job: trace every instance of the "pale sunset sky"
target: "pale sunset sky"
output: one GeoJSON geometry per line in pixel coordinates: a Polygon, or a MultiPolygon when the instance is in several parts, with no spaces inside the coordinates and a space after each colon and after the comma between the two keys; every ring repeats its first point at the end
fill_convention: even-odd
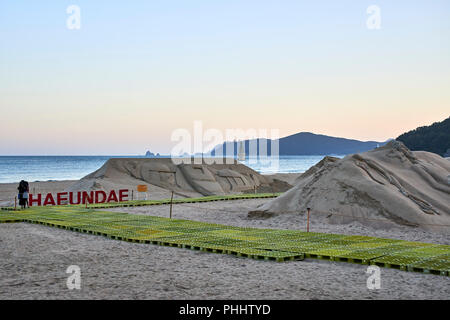
{"type": "Polygon", "coordinates": [[[446,119],[450,114],[450,1],[380,0],[320,0],[316,1],[286,0],[179,0],[113,1],[85,0],[31,1],[15,0],[0,2],[0,155],[126,155],[143,154],[146,150],[167,154],[175,143],[170,140],[173,130],[183,128],[193,131],[193,121],[201,120],[205,129],[279,129],[281,137],[304,131],[354,139],[384,141],[411,129],[446,119]],[[81,11],[81,28],[71,30],[65,25],[69,15],[65,10],[71,5],[78,5],[81,11]],[[370,15],[366,11],[371,4],[381,9],[380,29],[372,30],[365,24],[370,15]]]}

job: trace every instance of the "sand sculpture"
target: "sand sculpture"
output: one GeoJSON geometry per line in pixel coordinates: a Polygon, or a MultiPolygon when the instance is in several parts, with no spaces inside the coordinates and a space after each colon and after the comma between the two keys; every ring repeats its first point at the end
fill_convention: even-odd
{"type": "Polygon", "coordinates": [[[386,145],[368,152],[346,156],[342,159],[327,157],[315,166],[311,168],[297,179],[294,187],[279,197],[270,201],[253,211],[249,212],[249,216],[272,216],[289,212],[304,213],[308,207],[312,208],[313,213],[326,215],[331,223],[346,223],[354,221],[378,227],[392,225],[392,222],[403,225],[418,226],[441,231],[450,231],[450,185],[447,177],[450,175],[450,162],[436,154],[419,151],[413,152],[407,149],[403,143],[396,141],[391,141],[386,145]]]}
{"type": "Polygon", "coordinates": [[[144,182],[176,193],[183,196],[218,195],[247,192],[262,188],[279,192],[285,191],[292,186],[265,176],[236,161],[231,164],[192,164],[174,164],[171,159],[165,158],[151,159],[115,158],[109,160],[98,170],[83,178],[69,188],[73,190],[110,189],[127,186],[135,186],[144,182]]]}

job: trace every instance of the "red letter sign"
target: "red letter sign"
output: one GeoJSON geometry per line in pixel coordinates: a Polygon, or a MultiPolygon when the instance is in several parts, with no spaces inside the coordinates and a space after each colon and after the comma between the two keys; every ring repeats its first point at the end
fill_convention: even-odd
{"type": "Polygon", "coordinates": [[[68,204],[66,203],[68,199],[67,198],[67,192],[62,192],[64,193],[57,193],[57,204],[59,205],[68,204]]]}
{"type": "Polygon", "coordinates": [[[51,193],[48,193],[44,201],[43,206],[52,205],[56,205],[55,201],[51,193]]]}
{"type": "Polygon", "coordinates": [[[104,191],[95,191],[95,203],[104,203],[106,201],[107,195],[104,191]],[[99,198],[99,194],[100,195],[102,196],[102,200],[100,202],[99,198]]]}
{"type": "Polygon", "coordinates": [[[41,194],[39,194],[37,195],[37,199],[33,199],[33,195],[31,194],[29,194],[29,205],[30,207],[34,205],[32,204],[36,202],[37,207],[38,206],[41,206],[41,194]]]}
{"type": "Polygon", "coordinates": [[[125,197],[128,198],[128,190],[124,189],[120,190],[119,191],[119,202],[125,201],[124,200],[125,197]],[[124,194],[125,193],[127,194],[124,194]]]}
{"type": "Polygon", "coordinates": [[[114,190],[112,190],[109,195],[108,199],[107,200],[108,204],[110,202],[118,202],[118,199],[116,194],[114,190]]]}

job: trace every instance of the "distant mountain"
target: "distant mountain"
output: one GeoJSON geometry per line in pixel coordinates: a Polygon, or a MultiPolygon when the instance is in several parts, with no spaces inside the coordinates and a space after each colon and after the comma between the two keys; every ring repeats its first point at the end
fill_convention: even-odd
{"type": "Polygon", "coordinates": [[[158,152],[156,155],[153,153],[149,151],[147,151],[145,155],[145,157],[151,158],[155,158],[155,157],[157,158],[161,156],[158,152]]]}
{"type": "MultiPolygon", "coordinates": [[[[279,155],[344,155],[368,151],[385,144],[387,142],[363,141],[341,138],[334,137],[306,132],[302,132],[279,139],[279,155]]],[[[271,155],[271,144],[272,140],[268,139],[259,139],[255,140],[245,140],[245,152],[248,157],[250,141],[254,142],[260,140],[257,149],[259,155],[259,149],[260,145],[267,144],[267,154],[271,155]]],[[[215,150],[220,150],[221,146],[223,149],[223,154],[225,154],[225,147],[227,144],[230,148],[234,143],[234,155],[236,156],[239,150],[239,142],[227,142],[214,148],[212,155],[215,155],[215,150]]]]}
{"type": "Polygon", "coordinates": [[[426,151],[435,153],[446,157],[450,157],[450,117],[441,122],[436,122],[429,126],[420,127],[400,135],[396,140],[403,142],[410,150],[417,151],[426,151]]]}

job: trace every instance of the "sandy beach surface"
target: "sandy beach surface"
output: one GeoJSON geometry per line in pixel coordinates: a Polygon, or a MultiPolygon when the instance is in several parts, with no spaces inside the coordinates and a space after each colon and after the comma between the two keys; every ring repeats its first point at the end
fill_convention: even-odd
{"type": "MultiPolygon", "coordinates": [[[[381,269],[381,290],[367,290],[367,266],[310,259],[300,261],[280,263],[240,258],[228,255],[206,253],[184,249],[130,243],[42,226],[21,223],[0,225],[0,299],[312,299],[447,299],[450,295],[450,278],[446,277],[407,272],[384,268],[381,269]],[[71,264],[81,267],[81,290],[68,290],[66,283],[68,276],[65,271],[71,264]]],[[[268,219],[251,219],[247,217],[247,212],[269,200],[258,199],[252,200],[175,205],[173,214],[175,218],[188,219],[234,225],[260,228],[305,229],[305,216],[301,214],[288,214],[268,219]]],[[[449,235],[430,232],[408,227],[395,227],[383,230],[375,230],[357,223],[342,225],[331,225],[318,216],[312,219],[311,229],[315,231],[366,235],[445,244],[450,244],[449,235]]],[[[139,214],[145,214],[167,217],[169,213],[169,206],[122,208],[113,210],[139,214]]]]}

